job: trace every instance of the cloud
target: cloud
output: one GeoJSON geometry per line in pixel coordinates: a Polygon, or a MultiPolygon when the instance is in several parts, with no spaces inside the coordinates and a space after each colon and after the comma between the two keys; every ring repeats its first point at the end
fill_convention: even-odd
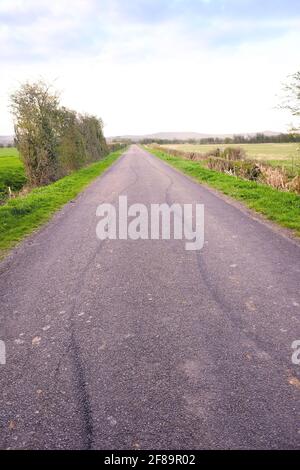
{"type": "Polygon", "coordinates": [[[87,48],[88,44],[92,43],[93,28],[96,24],[93,19],[93,8],[96,7],[96,2],[79,0],[68,1],[64,0],[48,2],[32,0],[26,1],[14,0],[10,1],[4,0],[0,5],[0,34],[1,42],[0,59],[23,62],[42,60],[46,61],[52,58],[66,54],[71,56],[78,55],[87,48]]]}
{"type": "Polygon", "coordinates": [[[111,134],[146,132],[161,130],[189,130],[226,132],[251,131],[265,128],[284,129],[288,117],[272,109],[276,102],[276,95],[285,76],[299,67],[298,54],[300,43],[300,15],[298,0],[182,0],[132,0],[128,2],[116,0],[0,0],[0,67],[6,71],[1,77],[0,104],[0,134],[11,130],[11,120],[7,112],[8,94],[23,80],[43,77],[54,81],[63,90],[62,97],[67,106],[100,114],[107,124],[106,133],[111,134]]]}
{"type": "MultiPolygon", "coordinates": [[[[171,34],[170,25],[176,25],[173,30],[178,36],[177,45],[181,40],[193,42],[195,46],[199,45],[236,47],[243,42],[251,40],[255,41],[284,34],[292,28],[299,28],[300,12],[297,13],[296,2],[292,0],[281,1],[215,0],[208,1],[200,0],[171,0],[162,2],[161,0],[134,0],[127,2],[116,0],[54,0],[50,2],[43,0],[2,0],[0,4],[0,34],[1,42],[0,59],[21,62],[48,60],[52,57],[91,55],[99,54],[107,49],[106,45],[114,43],[131,56],[135,54],[135,50],[130,51],[128,44],[134,44],[135,35],[140,35],[140,43],[143,43],[144,30],[147,37],[152,30],[154,35],[162,29],[168,30],[164,38],[171,34]]],[[[150,48],[145,43],[145,50],[150,48]]],[[[153,50],[153,55],[157,52],[153,50]]]]}

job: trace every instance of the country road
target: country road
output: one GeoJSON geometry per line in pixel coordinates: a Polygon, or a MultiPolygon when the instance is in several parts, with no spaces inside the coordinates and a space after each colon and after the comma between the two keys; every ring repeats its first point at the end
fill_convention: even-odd
{"type": "Polygon", "coordinates": [[[6,342],[7,364],[0,366],[1,392],[0,419],[0,448],[7,449],[242,449],[292,449],[300,447],[299,403],[300,389],[300,365],[292,364],[292,342],[300,338],[300,246],[243,210],[190,179],[136,146],[132,146],[104,175],[96,180],[76,199],[67,205],[42,229],[19,246],[0,266],[0,339],[6,342]],[[202,203],[205,207],[205,245],[201,251],[185,251],[185,240],[98,240],[96,236],[96,208],[102,202],[117,203],[119,195],[128,195],[128,203],[202,203]]]}

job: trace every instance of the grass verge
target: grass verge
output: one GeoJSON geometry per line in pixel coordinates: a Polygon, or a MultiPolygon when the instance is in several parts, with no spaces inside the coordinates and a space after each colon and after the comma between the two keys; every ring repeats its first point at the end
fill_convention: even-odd
{"type": "Polygon", "coordinates": [[[189,152],[207,153],[218,148],[223,149],[227,147],[242,148],[246,152],[247,158],[258,162],[282,168],[282,167],[295,176],[300,170],[300,155],[297,149],[300,148],[300,143],[262,143],[260,144],[179,144],[163,145],[162,147],[189,152]]]}
{"type": "Polygon", "coordinates": [[[294,193],[279,191],[266,185],[254,182],[248,181],[215,171],[206,168],[198,162],[189,161],[179,157],[170,156],[161,151],[147,148],[146,150],[186,174],[198,181],[212,187],[233,198],[243,202],[248,207],[262,214],[267,218],[286,228],[291,229],[296,236],[300,237],[300,196],[294,193]]]}
{"type": "Polygon", "coordinates": [[[109,155],[104,159],[81,169],[65,177],[50,185],[34,189],[30,193],[25,196],[12,199],[2,206],[0,206],[0,259],[13,247],[26,236],[49,220],[52,215],[66,203],[75,197],[80,192],[94,179],[106,170],[111,164],[117,160],[124,150],[120,150],[109,155]]]}

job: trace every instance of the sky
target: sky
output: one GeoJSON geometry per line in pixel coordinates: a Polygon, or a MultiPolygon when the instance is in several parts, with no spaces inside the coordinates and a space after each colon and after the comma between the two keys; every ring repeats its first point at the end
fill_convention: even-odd
{"type": "Polygon", "coordinates": [[[104,120],[106,136],[160,132],[242,133],[268,130],[287,131],[292,121],[289,113],[275,108],[280,100],[281,86],[287,76],[300,69],[300,0],[52,0],[0,0],[0,136],[13,134],[13,123],[9,108],[9,97],[24,81],[47,80],[60,92],[62,104],[78,111],[96,114],[104,120]]]}

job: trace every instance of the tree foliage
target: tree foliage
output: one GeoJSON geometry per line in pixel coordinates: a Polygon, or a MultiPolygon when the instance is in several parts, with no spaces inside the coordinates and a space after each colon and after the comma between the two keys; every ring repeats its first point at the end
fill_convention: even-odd
{"type": "Polygon", "coordinates": [[[31,185],[36,186],[47,184],[89,163],[100,159],[107,154],[107,147],[103,132],[103,121],[94,116],[80,115],[74,111],[60,106],[58,94],[42,80],[35,83],[25,83],[11,97],[11,105],[15,126],[16,144],[23,160],[28,179],[31,185]]]}
{"type": "Polygon", "coordinates": [[[222,145],[243,144],[274,143],[287,143],[300,142],[300,137],[299,133],[292,132],[287,134],[283,133],[269,135],[262,133],[243,135],[235,135],[231,137],[210,137],[198,139],[167,139],[147,138],[139,140],[135,140],[118,138],[112,140],[109,146],[119,146],[124,147],[124,145],[129,145],[133,143],[138,143],[146,145],[156,143],[162,145],[186,144],[184,143],[193,144],[202,144],[206,145],[215,144],[222,145]]]}

